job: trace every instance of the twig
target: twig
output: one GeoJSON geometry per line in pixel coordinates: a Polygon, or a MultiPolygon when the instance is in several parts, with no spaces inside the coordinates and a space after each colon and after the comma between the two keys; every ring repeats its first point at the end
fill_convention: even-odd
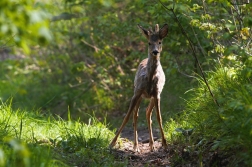
{"type": "Polygon", "coordinates": [[[97,47],[91,44],[90,44],[84,40],[81,40],[82,42],[88,46],[89,46],[95,50],[95,52],[98,52],[100,49],[97,47]]]}
{"type": "Polygon", "coordinates": [[[197,79],[195,76],[189,75],[185,73],[180,70],[180,66],[176,57],[175,56],[175,60],[178,66],[178,72],[183,75],[190,78],[194,78],[197,79]]]}

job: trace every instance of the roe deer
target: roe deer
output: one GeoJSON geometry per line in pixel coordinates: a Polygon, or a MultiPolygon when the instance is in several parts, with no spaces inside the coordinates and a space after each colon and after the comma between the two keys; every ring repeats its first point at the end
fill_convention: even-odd
{"type": "Polygon", "coordinates": [[[159,31],[159,26],[157,23],[154,31],[150,29],[151,30],[145,30],[142,26],[138,25],[139,28],[148,41],[148,58],[144,59],[140,64],[136,73],[134,83],[134,96],[132,97],[128,111],[123,121],[121,126],[113,139],[110,144],[110,147],[113,147],[116,143],[118,137],[124,127],[128,121],[132,111],[134,111],[133,116],[134,138],[134,151],[139,152],[138,141],[137,126],[138,112],[140,103],[143,98],[147,98],[151,100],[146,110],[146,117],[148,125],[149,133],[150,140],[149,141],[150,150],[153,151],[155,150],[152,132],[152,125],[151,127],[152,122],[151,118],[152,112],[153,107],[155,106],[157,119],[159,124],[162,140],[162,145],[166,148],[167,146],[163,131],[161,114],[160,107],[160,95],[162,91],[163,87],[165,83],[165,75],[163,71],[162,67],[160,63],[160,54],[162,50],[162,42],[163,38],[167,36],[168,30],[168,26],[166,23],[159,31]]]}

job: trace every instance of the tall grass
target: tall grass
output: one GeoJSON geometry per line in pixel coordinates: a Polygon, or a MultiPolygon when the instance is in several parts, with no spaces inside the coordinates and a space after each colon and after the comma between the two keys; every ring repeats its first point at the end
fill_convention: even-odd
{"type": "Polygon", "coordinates": [[[193,134],[189,137],[195,140],[190,143],[196,146],[202,145],[202,143],[212,143],[210,146],[212,151],[221,151],[225,153],[236,156],[230,163],[250,166],[252,165],[252,139],[252,88],[250,79],[241,74],[241,69],[225,68],[220,67],[214,72],[209,72],[208,77],[208,81],[214,94],[216,99],[220,105],[220,107],[214,103],[213,99],[210,95],[202,79],[198,79],[199,87],[193,90],[192,97],[186,102],[187,104],[186,108],[183,114],[179,116],[177,120],[172,122],[171,124],[167,123],[166,126],[167,129],[175,131],[174,141],[181,139],[182,133],[179,132],[184,132],[189,128],[193,129],[193,134]]]}
{"type": "Polygon", "coordinates": [[[82,123],[78,121],[72,121],[69,113],[67,122],[59,118],[56,119],[51,116],[45,115],[37,111],[32,112],[28,112],[24,110],[18,110],[12,111],[11,100],[8,102],[0,104],[0,166],[21,166],[25,167],[40,166],[115,166],[113,165],[125,166],[124,162],[117,163],[107,148],[109,142],[113,134],[112,132],[107,129],[106,125],[91,117],[88,124],[82,123]]]}

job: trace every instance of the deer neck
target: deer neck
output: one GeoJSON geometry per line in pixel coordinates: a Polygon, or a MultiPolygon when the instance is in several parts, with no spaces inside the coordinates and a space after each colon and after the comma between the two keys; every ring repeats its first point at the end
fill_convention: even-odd
{"type": "Polygon", "coordinates": [[[158,66],[160,65],[160,54],[156,56],[153,56],[149,54],[148,56],[147,69],[147,73],[148,81],[151,82],[153,78],[154,75],[156,74],[158,66]]]}

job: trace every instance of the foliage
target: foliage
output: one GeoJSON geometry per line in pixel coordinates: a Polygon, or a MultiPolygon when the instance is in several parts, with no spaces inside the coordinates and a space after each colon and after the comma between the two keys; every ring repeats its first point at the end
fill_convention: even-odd
{"type": "MultiPolygon", "coordinates": [[[[1,39],[7,38],[16,42],[27,54],[31,43],[30,56],[20,59],[11,60],[11,53],[7,53],[8,60],[0,61],[0,82],[1,99],[5,100],[13,96],[13,107],[30,111],[34,108],[40,108],[43,113],[49,111],[67,120],[70,112],[74,120],[78,118],[85,121],[90,118],[89,114],[94,112],[98,119],[102,119],[113,111],[118,111],[120,116],[127,108],[132,95],[134,75],[137,67],[141,60],[147,57],[147,46],[146,41],[138,31],[136,25],[140,24],[145,27],[152,26],[157,23],[161,24],[169,23],[169,33],[163,44],[163,51],[161,55],[161,61],[167,80],[162,95],[161,110],[165,120],[167,137],[170,141],[184,143],[191,148],[204,150],[209,145],[213,151],[220,151],[231,154],[230,148],[237,156],[235,160],[235,164],[244,163],[251,164],[248,158],[251,154],[251,148],[245,147],[251,144],[251,87],[252,64],[251,59],[251,4],[237,4],[232,1],[175,0],[155,1],[138,0],[134,1],[104,0],[95,1],[77,0],[59,0],[35,3],[29,0],[20,2],[10,1],[0,1],[12,7],[13,12],[1,4],[0,35],[1,39]],[[215,98],[219,105],[215,104],[206,87],[204,82],[199,73],[199,64],[203,69],[215,98]],[[40,43],[49,38],[51,32],[53,38],[46,48],[41,47],[40,43]],[[39,34],[41,26],[46,29],[50,15],[50,34],[46,30],[39,34]],[[199,61],[198,65],[192,55],[196,55],[199,61]],[[38,20],[31,22],[32,16],[36,16],[38,20]],[[27,17],[31,17],[27,22],[21,22],[27,17]],[[172,8],[177,19],[170,13],[172,8]],[[18,8],[22,13],[17,16],[18,8]],[[6,31],[8,26],[15,27],[6,31]],[[10,20],[2,23],[1,20],[10,20]],[[36,15],[30,15],[33,11],[36,15]],[[15,34],[14,38],[10,37],[15,34]]],[[[49,151],[47,147],[43,147],[49,158],[54,150],[57,154],[56,159],[60,159],[63,154],[70,163],[72,157],[77,158],[83,154],[85,163],[102,166],[104,162],[99,163],[99,158],[107,156],[106,147],[108,135],[106,139],[102,138],[104,127],[95,121],[98,129],[94,128],[88,124],[78,122],[58,120],[50,124],[50,129],[56,131],[60,137],[54,136],[51,131],[44,134],[48,140],[45,145],[54,145],[55,149],[49,151]]],[[[24,136],[19,134],[20,128],[10,132],[4,128],[1,134],[18,138],[17,144],[29,149],[34,149],[21,140],[24,136]]],[[[3,46],[11,46],[4,41],[0,41],[3,46]]],[[[108,163],[112,162],[114,157],[108,156],[108,163]]],[[[30,137],[33,143],[38,143],[37,139],[30,137]]],[[[12,140],[5,140],[5,146],[12,140]]],[[[20,120],[14,124],[20,126],[20,120]]]]}
{"type": "MultiPolygon", "coordinates": [[[[196,37],[193,41],[193,45],[199,48],[199,52],[196,52],[197,56],[204,56],[206,59],[202,65],[205,69],[206,65],[215,64],[215,69],[211,69],[211,72],[207,72],[208,77],[207,81],[213,93],[214,97],[210,95],[204,80],[198,75],[198,80],[199,86],[188,91],[191,92],[191,97],[186,100],[187,105],[183,113],[175,117],[175,121],[166,124],[166,128],[174,131],[173,141],[186,143],[186,148],[201,152],[202,153],[210,148],[210,151],[222,152],[222,154],[234,154],[236,158],[228,163],[233,164],[251,166],[251,148],[247,148],[251,143],[251,117],[251,80],[250,69],[251,45],[250,41],[251,37],[249,15],[243,15],[239,12],[247,13],[251,9],[251,5],[245,5],[239,6],[223,0],[220,4],[213,2],[202,2],[202,4],[194,4],[190,12],[186,13],[191,20],[190,22],[193,34],[187,32],[189,36],[193,35],[196,37]],[[193,13],[199,13],[198,17],[193,15],[193,13]],[[218,7],[214,14],[211,12],[218,7]],[[216,104],[213,98],[217,100],[216,104]],[[173,125],[177,125],[177,128],[173,125]]],[[[199,161],[202,161],[200,154],[199,161]]]]}
{"type": "MultiPolygon", "coordinates": [[[[69,119],[67,122],[60,119],[57,120],[50,116],[46,116],[39,112],[30,112],[18,110],[14,112],[11,107],[11,102],[0,104],[0,129],[1,133],[0,148],[0,166],[22,166],[26,167],[33,166],[70,166],[82,164],[86,166],[112,166],[116,163],[113,157],[107,148],[108,143],[111,138],[113,133],[107,129],[105,125],[91,117],[88,124],[72,121],[70,115],[68,115],[69,119]]],[[[123,162],[117,164],[123,166],[123,162]]]]}
{"type": "MultiPolygon", "coordinates": [[[[46,49],[39,47],[32,50],[30,58],[5,62],[0,62],[2,66],[1,72],[6,74],[1,77],[3,90],[1,95],[2,99],[8,99],[10,95],[14,97],[14,106],[20,107],[31,108],[38,107],[44,110],[49,110],[65,118],[69,107],[72,114],[85,119],[85,113],[92,113],[94,110],[99,116],[103,116],[108,112],[113,110],[126,111],[131,97],[133,93],[133,82],[136,69],[141,60],[147,57],[147,46],[144,37],[139,33],[136,25],[140,24],[147,27],[156,23],[162,24],[171,20],[168,16],[161,17],[161,12],[164,12],[162,5],[151,2],[145,5],[143,1],[133,1],[100,1],[94,2],[84,1],[80,3],[73,1],[66,2],[65,7],[58,1],[45,4],[47,11],[52,14],[50,26],[54,39],[46,49]]],[[[182,82],[190,82],[190,79],[183,77],[177,72],[178,64],[180,68],[187,64],[186,68],[194,63],[193,61],[184,61],[182,57],[187,57],[187,54],[181,54],[181,49],[175,46],[186,44],[184,39],[177,35],[179,32],[174,24],[170,24],[169,28],[171,32],[177,32],[170,34],[170,38],[181,42],[165,39],[163,49],[161,61],[168,78],[162,97],[165,102],[161,107],[172,112],[164,112],[167,116],[183,107],[183,101],[179,98],[178,93],[184,98],[183,92],[192,86],[182,82]],[[182,56],[180,60],[177,55],[176,61],[170,53],[182,56]]]]}
{"type": "MultiPolygon", "coordinates": [[[[244,162],[246,165],[250,166],[252,162],[250,158],[252,154],[250,146],[251,146],[251,128],[252,124],[251,120],[252,116],[251,107],[251,90],[250,81],[246,78],[240,76],[240,71],[237,71],[231,68],[221,68],[209,74],[209,82],[218,102],[220,103],[220,108],[215,104],[212,98],[207,91],[203,81],[199,79],[200,87],[194,90],[193,97],[187,103],[187,107],[177,124],[179,124],[182,129],[187,129],[190,127],[194,129],[193,135],[189,137],[195,139],[189,143],[195,146],[200,142],[205,141],[203,147],[209,142],[214,142],[211,146],[212,150],[217,150],[227,152],[232,149],[237,158],[236,163],[244,162]],[[182,120],[187,123],[186,125],[182,124],[182,120]]],[[[179,141],[176,137],[175,141],[179,141]]]]}
{"type": "Polygon", "coordinates": [[[51,34],[48,27],[49,26],[48,21],[48,14],[42,9],[43,5],[42,3],[35,3],[34,0],[13,1],[5,0],[0,1],[0,39],[1,50],[9,46],[14,43],[25,51],[26,54],[30,53],[29,44],[39,44],[37,43],[43,44],[52,39],[51,34]]]}

